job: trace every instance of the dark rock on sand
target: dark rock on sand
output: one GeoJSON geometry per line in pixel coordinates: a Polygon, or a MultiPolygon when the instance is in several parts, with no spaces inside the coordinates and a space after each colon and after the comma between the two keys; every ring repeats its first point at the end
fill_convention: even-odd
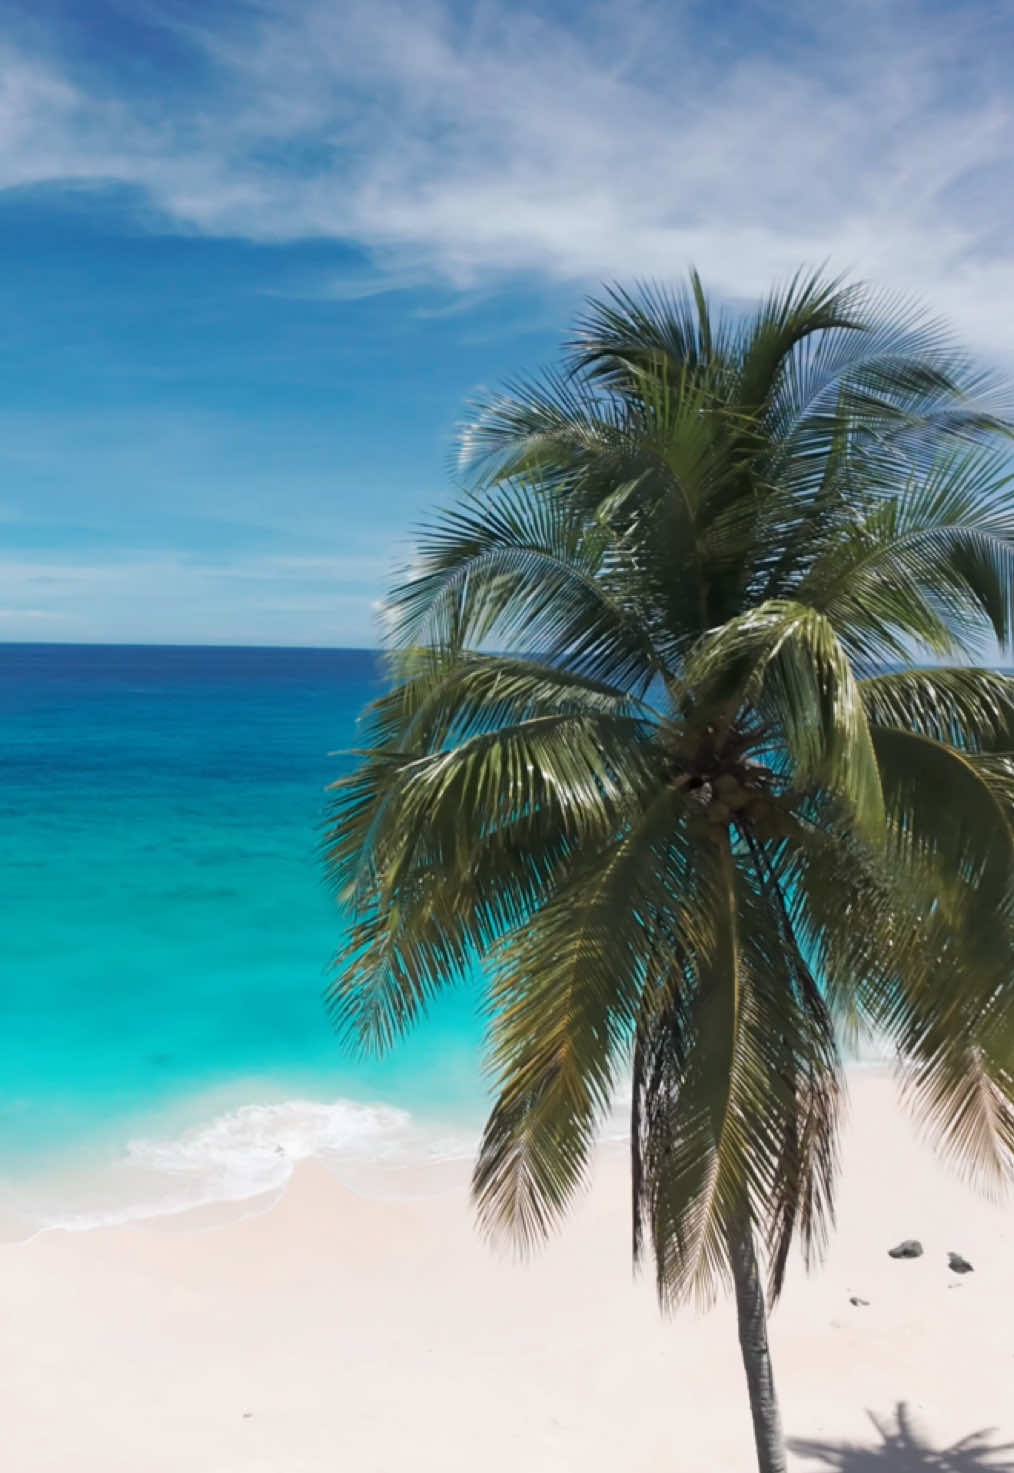
{"type": "Polygon", "coordinates": [[[956,1273],[961,1274],[965,1274],[973,1271],[973,1265],[960,1255],[954,1252],[950,1252],[948,1256],[948,1263],[951,1270],[956,1273]]]}
{"type": "Polygon", "coordinates": [[[897,1259],[913,1259],[922,1256],[924,1250],[922,1244],[917,1240],[905,1240],[888,1251],[890,1257],[897,1259]]]}
{"type": "Polygon", "coordinates": [[[858,1296],[850,1296],[850,1304],[857,1307],[868,1307],[870,1302],[858,1296]]]}

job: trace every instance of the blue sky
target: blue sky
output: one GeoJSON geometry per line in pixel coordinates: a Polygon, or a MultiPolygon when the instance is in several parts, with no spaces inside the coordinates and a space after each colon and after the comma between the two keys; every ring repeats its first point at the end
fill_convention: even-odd
{"type": "Polygon", "coordinates": [[[986,362],[1012,366],[1014,25],[995,4],[820,3],[521,5],[341,0],[5,0],[0,28],[0,639],[374,644],[376,604],[421,515],[448,495],[447,466],[455,422],[476,389],[547,361],[583,296],[603,279],[676,278],[692,260],[723,298],[746,299],[802,263],[824,262],[924,296],[986,362]]]}

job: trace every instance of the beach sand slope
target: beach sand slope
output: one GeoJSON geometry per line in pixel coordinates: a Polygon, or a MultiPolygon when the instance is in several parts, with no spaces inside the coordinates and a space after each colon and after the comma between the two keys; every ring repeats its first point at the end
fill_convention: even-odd
{"type": "MultiPolygon", "coordinates": [[[[731,1307],[661,1319],[648,1275],[635,1283],[630,1270],[627,1171],[622,1151],[606,1146],[597,1161],[594,1184],[561,1234],[536,1261],[521,1267],[490,1252],[473,1230],[462,1166],[430,1196],[417,1173],[370,1198],[314,1163],[298,1168],[285,1195],[269,1210],[211,1227],[208,1216],[139,1227],[51,1233],[0,1248],[0,1417],[4,1467],[14,1473],[294,1473],[457,1473],[567,1473],[748,1473],[752,1463],[750,1427],[731,1307]]],[[[837,1234],[825,1268],[808,1279],[797,1264],[771,1326],[776,1370],[796,1473],[912,1473],[941,1466],[931,1455],[982,1432],[952,1465],[963,1473],[1014,1466],[1014,1371],[1014,1210],[985,1203],[937,1165],[895,1108],[891,1083],[871,1070],[854,1077],[837,1234]],[[913,1236],[925,1244],[922,1258],[896,1262],[887,1248],[913,1236]],[[975,1269],[960,1276],[947,1266],[953,1249],[975,1269]]]]}

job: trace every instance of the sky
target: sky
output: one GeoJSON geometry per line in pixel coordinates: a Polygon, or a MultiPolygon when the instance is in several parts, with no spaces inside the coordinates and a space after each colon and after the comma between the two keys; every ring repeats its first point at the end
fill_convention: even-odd
{"type": "Polygon", "coordinates": [[[409,0],[0,0],[0,640],[375,645],[378,604],[422,517],[451,498],[453,435],[472,395],[549,362],[583,300],[604,281],[678,280],[693,262],[718,298],[744,303],[802,264],[822,264],[922,297],[986,364],[1014,369],[1014,14],[1006,5],[787,0],[782,3],[563,3],[541,6],[409,0]]]}

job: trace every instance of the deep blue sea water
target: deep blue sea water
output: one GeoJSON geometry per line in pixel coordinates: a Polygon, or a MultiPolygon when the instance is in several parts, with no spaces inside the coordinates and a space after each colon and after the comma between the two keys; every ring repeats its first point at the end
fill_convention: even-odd
{"type": "Polygon", "coordinates": [[[361,1063],[342,1056],[320,1002],[327,962],[342,937],[342,919],[325,890],[317,856],[326,785],[344,766],[332,753],[356,744],[356,715],[380,686],[376,657],[365,651],[0,645],[0,875],[5,913],[0,935],[0,1174],[25,1201],[45,1176],[49,1218],[81,1208],[52,1184],[105,1175],[109,1194],[129,1195],[121,1166],[129,1163],[139,1188],[176,1203],[242,1193],[274,1179],[285,1162],[316,1151],[380,1153],[467,1135],[481,1116],[482,1095],[475,1000],[467,989],[450,996],[416,1034],[383,1063],[361,1063]]]}

